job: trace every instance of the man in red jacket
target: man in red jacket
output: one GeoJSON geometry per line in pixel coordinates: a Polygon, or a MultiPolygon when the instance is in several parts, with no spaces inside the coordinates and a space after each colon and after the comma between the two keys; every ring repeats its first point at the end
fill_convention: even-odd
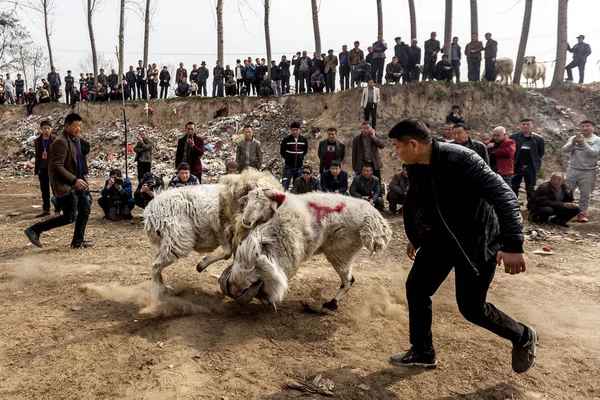
{"type": "Polygon", "coordinates": [[[483,142],[486,145],[489,156],[490,166],[494,172],[498,173],[509,186],[514,175],[514,156],[516,149],[516,144],[514,140],[508,138],[504,127],[500,126],[494,129],[492,136],[492,140],[483,142]]]}

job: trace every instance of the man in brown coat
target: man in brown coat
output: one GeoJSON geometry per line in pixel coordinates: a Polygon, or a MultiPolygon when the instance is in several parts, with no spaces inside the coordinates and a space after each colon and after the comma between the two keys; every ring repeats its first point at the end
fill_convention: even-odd
{"type": "Polygon", "coordinates": [[[328,55],[324,57],[325,68],[324,72],[326,79],[326,83],[325,85],[327,93],[331,92],[335,92],[335,81],[336,71],[338,64],[338,57],[333,54],[333,49],[328,50],[328,55]]]}
{"type": "Polygon", "coordinates": [[[175,166],[176,168],[183,162],[187,163],[190,167],[190,173],[198,178],[201,184],[202,180],[202,165],[201,158],[204,152],[204,139],[200,136],[196,134],[196,128],[194,122],[188,122],[185,126],[186,135],[179,139],[177,144],[175,166]]]}
{"type": "Polygon", "coordinates": [[[64,214],[37,223],[23,231],[31,243],[38,247],[42,247],[40,240],[41,233],[75,222],[74,232],[70,248],[85,248],[92,247],[93,243],[84,240],[85,231],[90,212],[89,191],[85,176],[87,165],[86,159],[80,143],[82,124],[82,118],[79,114],[71,113],[65,119],[64,131],[57,138],[52,145],[50,154],[49,173],[52,190],[64,214]]]}
{"type": "MultiPolygon", "coordinates": [[[[38,176],[40,184],[40,188],[42,195],[42,199],[43,203],[42,210],[35,218],[39,218],[50,215],[50,183],[49,174],[50,148],[57,137],[56,135],[52,134],[52,128],[50,123],[47,119],[40,123],[41,134],[34,140],[35,158],[34,173],[38,176]]],[[[55,213],[60,213],[60,208],[55,206],[55,213]]]]}
{"type": "Polygon", "coordinates": [[[379,149],[383,149],[385,145],[382,139],[377,135],[369,122],[365,121],[362,125],[361,133],[353,138],[352,143],[352,168],[356,175],[362,174],[363,166],[365,164],[369,164],[373,166],[373,173],[380,181],[382,164],[381,158],[379,153],[379,149]]]}

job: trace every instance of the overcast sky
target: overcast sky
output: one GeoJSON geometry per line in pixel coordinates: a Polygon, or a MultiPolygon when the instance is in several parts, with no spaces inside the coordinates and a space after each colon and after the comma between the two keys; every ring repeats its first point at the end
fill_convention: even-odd
{"type": "MultiPolygon", "coordinates": [[[[150,63],[175,65],[182,61],[190,71],[192,64],[204,61],[212,68],[216,59],[216,35],[215,0],[151,0],[157,4],[150,35],[150,63]]],[[[345,43],[351,48],[354,40],[359,40],[363,49],[376,40],[377,28],[376,0],[321,0],[319,14],[321,33],[322,51],[332,48],[337,54],[345,43]]],[[[234,67],[236,58],[265,56],[265,43],[263,23],[263,6],[261,0],[242,0],[241,15],[238,9],[238,0],[224,0],[224,39],[225,63],[234,67]]],[[[62,76],[69,69],[78,74],[80,61],[90,52],[88,31],[81,0],[55,0],[56,6],[52,41],[55,64],[62,76]]],[[[273,58],[277,60],[284,54],[290,58],[296,51],[305,49],[312,53],[314,45],[310,0],[272,0],[270,21],[273,58]]],[[[520,37],[525,0],[479,0],[479,17],[480,39],[488,30],[498,42],[498,56],[515,59],[520,37]]],[[[587,62],[586,82],[600,80],[598,60],[600,56],[600,27],[596,20],[600,12],[600,0],[570,0],[568,38],[571,45],[575,44],[577,35],[584,34],[593,51],[587,62]]],[[[551,61],[555,59],[556,51],[557,0],[535,0],[528,45],[526,55],[535,55],[539,61],[551,61]]],[[[119,0],[105,0],[105,4],[93,18],[98,51],[114,61],[115,47],[118,43],[119,0]]],[[[410,27],[407,0],[382,0],[384,17],[384,37],[388,44],[388,62],[393,54],[394,37],[400,36],[409,43],[410,27]]],[[[438,39],[443,42],[444,20],[444,0],[415,0],[419,46],[429,38],[429,33],[434,30],[438,32],[438,39]]],[[[132,11],[128,11],[125,38],[126,65],[135,65],[142,56],[143,44],[143,22],[132,11]]],[[[453,25],[453,36],[458,36],[463,49],[470,36],[469,0],[454,0],[453,25]]],[[[27,16],[21,11],[21,18],[28,26],[35,39],[41,44],[45,43],[43,27],[37,16],[27,16]]],[[[552,65],[548,62],[547,85],[552,80],[552,65]]],[[[466,79],[466,62],[463,61],[463,74],[466,79]]],[[[569,53],[567,63],[572,59],[569,53]]]]}

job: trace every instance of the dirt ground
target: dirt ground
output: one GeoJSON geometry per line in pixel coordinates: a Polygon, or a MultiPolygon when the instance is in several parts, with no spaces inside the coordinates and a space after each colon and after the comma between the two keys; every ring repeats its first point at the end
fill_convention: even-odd
{"type": "Polygon", "coordinates": [[[301,268],[279,310],[253,303],[245,308],[222,296],[215,278],[228,264],[221,261],[199,275],[194,267],[200,257],[195,254],[165,269],[165,278],[180,292],[170,303],[169,317],[149,318],[138,311],[148,304],[149,270],[155,251],[148,243],[136,217],[133,222],[102,222],[100,209],[94,204],[86,236],[97,244],[92,250],[68,250],[73,225],[42,235],[43,249],[31,246],[21,231],[32,223],[42,201],[34,179],[0,179],[0,339],[0,399],[77,399],[100,398],[143,399],[295,399],[301,392],[285,388],[289,379],[311,379],[319,374],[334,383],[333,392],[339,399],[600,399],[600,237],[597,208],[590,215],[592,222],[586,225],[572,223],[572,228],[548,228],[554,239],[526,243],[528,270],[523,276],[508,276],[499,268],[488,299],[515,318],[537,328],[540,338],[537,366],[522,376],[511,372],[509,343],[465,321],[456,308],[452,275],[434,297],[434,334],[440,366],[435,370],[391,368],[386,361],[389,355],[408,347],[404,283],[411,264],[404,252],[406,242],[401,218],[390,219],[395,233],[390,246],[383,254],[374,256],[362,251],[355,269],[356,282],[338,311],[327,315],[306,313],[301,305],[304,300],[330,298],[337,290],[339,279],[323,257],[316,257],[301,268]],[[531,251],[547,246],[557,253],[553,256],[534,256],[531,251]],[[85,294],[79,289],[86,284],[104,296],[85,294]]]}

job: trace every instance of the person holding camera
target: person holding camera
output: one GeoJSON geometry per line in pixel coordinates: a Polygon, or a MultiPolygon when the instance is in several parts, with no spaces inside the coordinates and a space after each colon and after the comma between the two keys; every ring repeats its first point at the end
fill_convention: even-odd
{"type": "Polygon", "coordinates": [[[164,182],[160,177],[156,177],[152,172],[147,172],[140,181],[138,186],[134,194],[135,205],[143,209],[145,209],[149,202],[153,200],[158,191],[162,190],[164,186],[164,182]]]}
{"type": "Polygon", "coordinates": [[[177,168],[183,162],[187,163],[190,167],[190,173],[198,178],[200,184],[202,180],[202,163],[201,158],[204,152],[204,139],[200,136],[196,134],[195,124],[192,122],[188,122],[185,126],[186,135],[181,138],[178,141],[176,153],[175,168],[177,168]]]}
{"type": "Polygon", "coordinates": [[[177,175],[172,177],[169,183],[168,188],[176,188],[195,185],[200,185],[198,178],[190,173],[190,167],[187,163],[183,162],[177,167],[177,175]]]}
{"type": "Polygon", "coordinates": [[[104,212],[104,218],[114,221],[118,221],[132,218],[131,211],[135,206],[135,202],[132,196],[132,183],[127,179],[123,178],[122,173],[119,169],[112,169],[109,174],[109,179],[106,180],[104,187],[101,192],[102,197],[98,198],[98,203],[104,212]]]}
{"type": "Polygon", "coordinates": [[[153,144],[149,138],[146,130],[142,129],[139,133],[139,140],[133,150],[136,154],[135,160],[137,163],[137,171],[138,181],[141,181],[145,173],[151,171],[152,154],[153,144]]]}

